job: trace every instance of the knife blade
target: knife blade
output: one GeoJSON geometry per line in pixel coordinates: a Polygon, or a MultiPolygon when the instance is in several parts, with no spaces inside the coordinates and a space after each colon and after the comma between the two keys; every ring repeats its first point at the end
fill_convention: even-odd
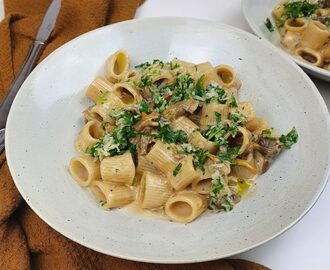
{"type": "Polygon", "coordinates": [[[32,45],[26,58],[19,72],[16,77],[3,101],[0,105],[0,129],[1,133],[0,140],[0,154],[3,152],[5,143],[5,131],[6,123],[10,109],[15,97],[21,86],[27,77],[31,72],[35,64],[39,57],[41,52],[53,29],[55,25],[57,16],[59,12],[61,5],[61,0],[53,0],[48,8],[46,13],[40,26],[35,40],[32,45]]]}
{"type": "Polygon", "coordinates": [[[45,15],[42,23],[37,34],[36,39],[37,41],[46,42],[48,39],[55,25],[57,16],[60,9],[61,4],[61,0],[53,0],[48,9],[45,15]]]}

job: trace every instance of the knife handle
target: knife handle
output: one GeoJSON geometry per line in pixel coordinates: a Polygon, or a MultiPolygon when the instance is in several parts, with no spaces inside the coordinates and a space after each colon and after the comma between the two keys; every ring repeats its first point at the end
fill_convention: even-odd
{"type": "Polygon", "coordinates": [[[40,41],[34,41],[22,66],[3,101],[0,106],[0,129],[5,128],[8,115],[12,104],[15,97],[21,86],[25,80],[32,70],[42,50],[44,43],[40,41]]]}
{"type": "Polygon", "coordinates": [[[0,155],[1,155],[5,148],[5,129],[0,129],[0,155]]]}

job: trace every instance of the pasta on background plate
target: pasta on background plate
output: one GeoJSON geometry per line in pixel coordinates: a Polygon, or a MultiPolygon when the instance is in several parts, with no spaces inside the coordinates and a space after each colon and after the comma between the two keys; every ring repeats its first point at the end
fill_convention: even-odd
{"type": "MultiPolygon", "coordinates": [[[[282,0],[274,9],[272,13],[276,26],[279,30],[281,37],[281,46],[292,55],[298,59],[308,63],[314,66],[322,68],[330,71],[330,0],[312,0],[296,1],[282,0]]],[[[274,28],[269,18],[267,18],[266,23],[267,28],[272,32],[274,28]]]]}
{"type": "Polygon", "coordinates": [[[84,111],[85,124],[75,142],[75,146],[80,155],[71,159],[69,169],[73,178],[83,187],[87,187],[102,207],[108,209],[135,204],[138,208],[161,213],[170,220],[184,223],[191,222],[208,209],[216,212],[223,211],[231,211],[248,189],[256,175],[263,173],[267,170],[273,158],[280,153],[283,148],[290,148],[297,140],[298,136],[294,127],[287,135],[276,136],[265,119],[257,116],[251,101],[238,102],[236,96],[242,84],[234,69],[226,65],[213,66],[208,62],[195,64],[176,59],[169,62],[155,60],[141,64],[130,70],[129,57],[125,51],[119,50],[106,61],[105,77],[97,77],[89,86],[85,95],[95,103],[84,111]]]}

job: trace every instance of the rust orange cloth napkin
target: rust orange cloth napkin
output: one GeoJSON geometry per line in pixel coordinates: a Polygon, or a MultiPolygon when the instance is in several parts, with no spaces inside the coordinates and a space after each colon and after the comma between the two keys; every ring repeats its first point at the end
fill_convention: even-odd
{"type": "MultiPolygon", "coordinates": [[[[101,254],[84,247],[66,238],[51,228],[38,217],[27,205],[22,199],[12,180],[6,161],[4,153],[0,158],[0,270],[24,269],[67,270],[85,269],[89,270],[116,269],[120,270],[127,269],[156,269],[165,270],[184,269],[253,270],[262,270],[268,269],[255,263],[239,260],[223,260],[191,265],[160,265],[141,263],[124,260],[101,254]]],[[[6,17],[0,23],[0,101],[3,99],[26,56],[51,0],[4,0],[6,17]]],[[[79,35],[99,27],[112,23],[133,18],[137,8],[144,0],[62,0],[62,4],[54,30],[48,43],[39,60],[41,60],[58,47],[79,35]]]]}

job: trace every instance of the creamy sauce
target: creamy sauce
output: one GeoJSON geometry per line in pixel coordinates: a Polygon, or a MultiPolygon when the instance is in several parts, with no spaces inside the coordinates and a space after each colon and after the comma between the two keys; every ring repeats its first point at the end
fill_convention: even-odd
{"type": "Polygon", "coordinates": [[[152,209],[142,209],[140,206],[138,201],[135,201],[121,208],[122,209],[130,213],[141,215],[148,218],[156,219],[169,220],[169,219],[166,215],[163,208],[152,209]]]}

